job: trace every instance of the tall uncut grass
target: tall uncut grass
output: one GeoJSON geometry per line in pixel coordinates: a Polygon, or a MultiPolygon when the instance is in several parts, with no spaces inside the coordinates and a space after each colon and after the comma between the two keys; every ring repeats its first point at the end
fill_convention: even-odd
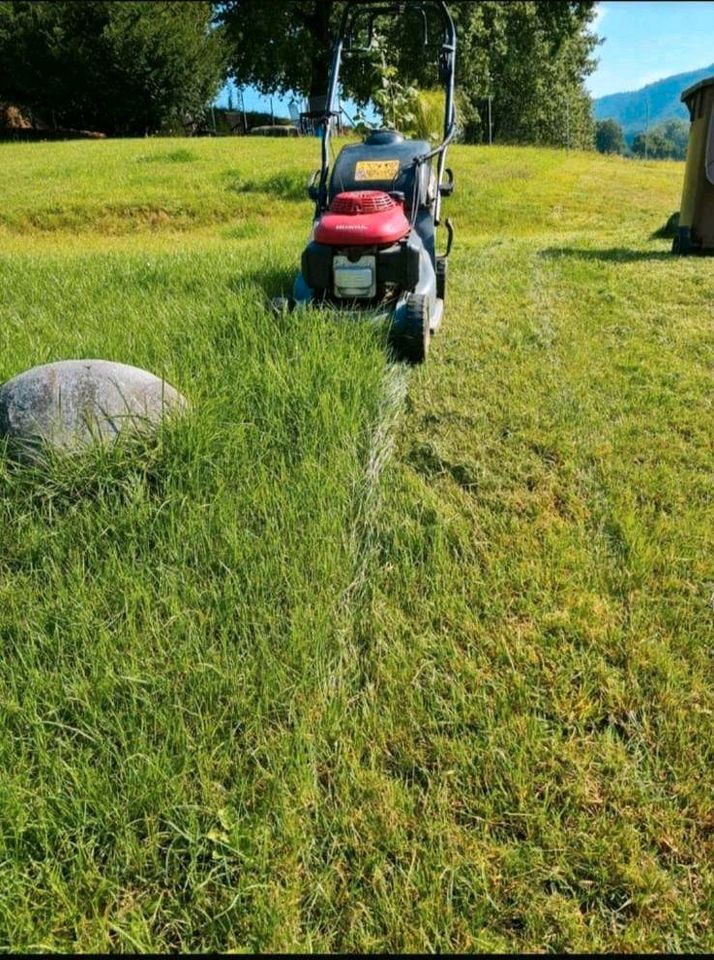
{"type": "Polygon", "coordinates": [[[458,229],[446,318],[427,365],[414,373],[387,363],[381,329],[329,315],[271,316],[265,297],[288,289],[311,219],[302,186],[316,162],[316,143],[228,139],[1,145],[4,193],[0,209],[0,381],[34,364],[67,357],[102,357],[146,367],[173,382],[190,399],[190,414],[157,435],[36,469],[0,462],[0,943],[15,951],[408,950],[712,950],[712,606],[711,261],[673,259],[653,234],[677,205],[683,166],[542,150],[461,147],[451,155],[458,189],[449,207],[458,229]]]}

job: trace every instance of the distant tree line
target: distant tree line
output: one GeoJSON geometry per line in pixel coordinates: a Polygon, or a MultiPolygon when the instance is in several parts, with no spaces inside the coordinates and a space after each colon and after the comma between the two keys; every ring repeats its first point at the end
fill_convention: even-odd
{"type": "MultiPolygon", "coordinates": [[[[207,110],[227,76],[242,84],[253,84],[266,94],[291,90],[310,98],[325,93],[332,37],[345,0],[226,0],[222,3],[130,0],[120,3],[103,0],[36,2],[32,0],[0,0],[0,101],[17,106],[56,125],[100,130],[112,135],[135,135],[172,129],[207,110]]],[[[450,2],[458,32],[457,77],[462,134],[466,140],[506,142],[592,147],[595,129],[584,81],[595,65],[594,0],[475,0],[450,2]],[[490,102],[492,124],[489,132],[485,104],[490,102]]],[[[436,65],[424,50],[420,16],[407,9],[405,16],[379,30],[390,61],[385,66],[395,77],[392,92],[415,87],[428,92],[440,83],[436,65]]],[[[355,61],[345,63],[345,92],[364,105],[373,96],[374,74],[355,61]]],[[[438,39],[438,26],[428,21],[429,39],[438,39]]]]}
{"type": "Polygon", "coordinates": [[[621,126],[615,119],[610,118],[596,122],[595,148],[602,153],[611,154],[630,155],[641,158],[682,160],[686,158],[689,134],[689,126],[686,121],[674,118],[657,125],[650,130],[636,133],[629,148],[621,126]]]}
{"type": "Polygon", "coordinates": [[[631,150],[633,154],[640,157],[646,156],[656,159],[686,159],[689,134],[689,125],[686,121],[678,119],[671,119],[656,126],[646,133],[639,133],[634,137],[631,150]]]}

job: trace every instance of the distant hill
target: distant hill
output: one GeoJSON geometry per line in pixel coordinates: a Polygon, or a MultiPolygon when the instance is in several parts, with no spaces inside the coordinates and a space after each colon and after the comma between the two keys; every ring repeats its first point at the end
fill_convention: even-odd
{"type": "Polygon", "coordinates": [[[650,128],[672,118],[688,119],[688,111],[680,101],[681,92],[694,83],[714,74],[714,64],[706,67],[668,77],[645,86],[639,90],[608,95],[594,100],[594,113],[597,120],[613,118],[621,124],[626,139],[629,143],[637,133],[644,130],[646,122],[646,106],[649,102],[649,124],[650,128]]]}

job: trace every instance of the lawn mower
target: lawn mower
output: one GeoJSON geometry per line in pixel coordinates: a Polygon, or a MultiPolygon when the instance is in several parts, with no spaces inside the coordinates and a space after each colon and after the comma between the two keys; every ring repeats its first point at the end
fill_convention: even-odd
{"type": "Polygon", "coordinates": [[[389,341],[396,356],[414,364],[425,360],[431,336],[442,322],[447,276],[447,261],[453,241],[453,226],[446,219],[447,243],[444,253],[436,253],[436,228],[440,225],[441,198],[453,194],[453,174],[445,165],[447,147],[455,133],[454,81],[456,38],[455,26],[444,0],[409,0],[399,3],[348,0],[334,45],[324,114],[321,119],[321,167],[313,176],[308,191],[316,206],[311,239],[302,255],[301,270],[294,283],[291,308],[315,304],[370,311],[389,320],[389,341]],[[434,148],[427,140],[407,139],[394,129],[370,129],[362,143],[344,146],[330,169],[330,139],[336,118],[340,71],[346,42],[352,47],[355,31],[361,26],[372,38],[376,21],[381,17],[418,13],[422,18],[424,46],[428,50],[427,11],[435,8],[440,18],[439,73],[445,87],[445,112],[442,141],[434,148]]]}

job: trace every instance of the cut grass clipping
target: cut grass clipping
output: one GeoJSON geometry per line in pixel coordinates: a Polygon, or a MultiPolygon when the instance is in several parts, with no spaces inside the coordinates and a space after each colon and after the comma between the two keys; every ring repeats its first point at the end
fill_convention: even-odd
{"type": "Polygon", "coordinates": [[[1,145],[5,191],[0,216],[0,380],[51,359],[99,356],[141,366],[167,378],[190,398],[192,412],[148,442],[136,439],[40,470],[0,465],[0,947],[16,951],[407,950],[712,950],[714,806],[712,723],[711,296],[714,262],[671,258],[666,240],[649,238],[677,206],[683,166],[535,149],[457,148],[452,157],[459,183],[449,211],[458,225],[446,319],[425,367],[413,373],[386,364],[381,330],[311,315],[272,318],[265,296],[287,291],[308,231],[311,206],[300,190],[315,162],[314,141],[208,140],[1,145]]]}

